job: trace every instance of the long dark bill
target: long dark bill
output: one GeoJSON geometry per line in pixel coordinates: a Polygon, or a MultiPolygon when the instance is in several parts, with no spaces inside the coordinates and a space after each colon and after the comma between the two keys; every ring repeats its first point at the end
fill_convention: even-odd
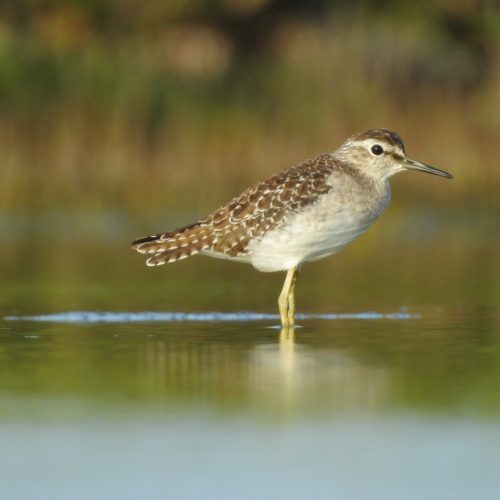
{"type": "Polygon", "coordinates": [[[406,158],[403,161],[404,166],[408,169],[421,171],[451,179],[454,177],[452,175],[444,171],[417,161],[406,158]]]}

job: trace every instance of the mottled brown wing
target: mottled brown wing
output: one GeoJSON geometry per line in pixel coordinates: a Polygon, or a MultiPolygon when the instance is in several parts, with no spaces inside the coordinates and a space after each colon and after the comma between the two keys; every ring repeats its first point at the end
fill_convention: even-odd
{"type": "Polygon", "coordinates": [[[329,155],[325,154],[279,173],[270,178],[251,187],[205,218],[191,225],[172,231],[142,238],[133,242],[133,248],[142,253],[153,255],[146,260],[149,267],[176,261],[201,252],[223,255],[235,258],[247,255],[249,242],[256,238],[262,238],[267,231],[279,227],[283,222],[286,215],[316,201],[319,196],[328,192],[331,188],[326,182],[335,165],[333,158],[329,155]]]}
{"type": "Polygon", "coordinates": [[[248,254],[248,245],[251,240],[262,238],[267,231],[280,227],[288,213],[298,211],[305,206],[314,203],[321,195],[326,193],[330,190],[331,186],[327,184],[327,179],[334,167],[334,161],[330,155],[325,154],[279,173],[269,179],[249,188],[231,201],[201,221],[202,225],[210,227],[212,239],[208,253],[224,254],[230,257],[240,257],[248,254]]]}

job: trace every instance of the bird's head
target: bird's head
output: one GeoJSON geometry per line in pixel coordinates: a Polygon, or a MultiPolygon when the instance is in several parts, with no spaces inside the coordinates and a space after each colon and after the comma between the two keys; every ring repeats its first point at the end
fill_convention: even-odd
{"type": "Polygon", "coordinates": [[[356,134],[347,139],[335,153],[342,160],[362,169],[376,178],[385,179],[399,172],[407,170],[417,170],[449,178],[453,176],[444,171],[420,162],[410,159],[406,157],[404,145],[401,139],[397,133],[384,129],[371,129],[364,132],[356,134]]]}

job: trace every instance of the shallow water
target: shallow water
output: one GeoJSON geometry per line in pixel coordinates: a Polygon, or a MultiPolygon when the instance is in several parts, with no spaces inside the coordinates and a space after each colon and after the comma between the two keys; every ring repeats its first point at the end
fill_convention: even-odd
{"type": "MultiPolygon", "coordinates": [[[[0,463],[2,494],[6,498],[189,498],[244,498],[497,499],[500,488],[500,329],[498,241],[489,223],[457,226],[447,232],[425,232],[417,223],[419,238],[388,224],[338,256],[303,268],[298,287],[299,325],[293,335],[278,328],[275,301],[283,276],[259,274],[244,266],[201,258],[152,272],[122,243],[134,238],[117,229],[118,239],[71,235],[52,239],[36,238],[36,252],[27,250],[24,238],[0,250],[2,277],[0,303],[0,463]]],[[[447,228],[442,220],[435,227],[447,228]]]]}

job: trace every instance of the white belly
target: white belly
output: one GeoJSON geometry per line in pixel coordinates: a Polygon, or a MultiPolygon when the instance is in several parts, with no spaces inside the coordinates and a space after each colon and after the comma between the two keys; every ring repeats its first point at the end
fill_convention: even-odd
{"type": "Polygon", "coordinates": [[[254,267],[261,271],[283,271],[299,265],[304,262],[317,260],[337,252],[369,228],[388,205],[390,198],[390,189],[387,183],[387,187],[368,199],[362,196],[363,203],[354,203],[348,199],[341,200],[334,192],[325,196],[319,203],[312,205],[300,214],[292,214],[286,218],[286,222],[281,228],[270,232],[259,241],[255,241],[251,246],[250,258],[254,267]]]}

